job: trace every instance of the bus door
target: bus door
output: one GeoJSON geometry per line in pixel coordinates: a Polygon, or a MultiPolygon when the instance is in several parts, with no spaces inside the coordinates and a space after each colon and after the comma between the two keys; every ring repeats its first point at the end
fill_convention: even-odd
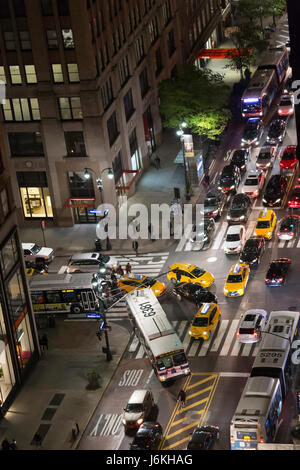
{"type": "Polygon", "coordinates": [[[82,291],[81,293],[81,297],[84,311],[88,311],[95,310],[95,300],[92,292],[91,291],[87,291],[87,292],[82,291]]]}

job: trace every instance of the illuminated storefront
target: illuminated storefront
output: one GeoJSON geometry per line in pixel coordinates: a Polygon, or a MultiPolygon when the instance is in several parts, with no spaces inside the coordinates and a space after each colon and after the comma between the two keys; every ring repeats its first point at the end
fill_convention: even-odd
{"type": "Polygon", "coordinates": [[[38,350],[36,330],[34,324],[29,305],[30,305],[26,283],[24,277],[25,275],[22,264],[18,238],[16,228],[0,246],[0,407],[4,413],[9,407],[29,368],[38,359],[38,350]]]}
{"type": "Polygon", "coordinates": [[[17,176],[19,187],[23,210],[25,218],[53,218],[52,204],[49,189],[47,183],[46,172],[17,172],[17,176]]]}

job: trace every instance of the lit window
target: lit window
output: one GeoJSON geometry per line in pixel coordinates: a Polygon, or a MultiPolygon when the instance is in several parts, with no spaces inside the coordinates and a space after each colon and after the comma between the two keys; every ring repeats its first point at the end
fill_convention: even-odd
{"type": "Polygon", "coordinates": [[[62,29],[62,34],[64,46],[67,49],[73,49],[74,47],[74,42],[72,29],[62,29]]]}
{"type": "Polygon", "coordinates": [[[3,109],[4,117],[5,121],[23,121],[40,120],[40,115],[39,108],[38,99],[34,98],[26,99],[28,98],[22,98],[20,99],[6,99],[5,104],[3,104],[3,109]]]}
{"type": "Polygon", "coordinates": [[[79,97],[73,97],[71,98],[59,98],[59,105],[60,109],[61,117],[64,120],[78,119],[82,119],[82,113],[80,99],[79,97]]]}
{"type": "Polygon", "coordinates": [[[20,67],[16,65],[14,66],[9,66],[11,81],[12,84],[22,84],[22,80],[20,72],[20,67]]]}
{"type": "Polygon", "coordinates": [[[78,65],[75,63],[71,63],[73,64],[67,64],[69,80],[71,82],[79,82],[79,80],[78,65]]]}
{"type": "Polygon", "coordinates": [[[62,65],[60,64],[52,64],[52,69],[53,79],[55,83],[63,83],[64,81],[63,73],[62,69],[62,65]]]}
{"type": "Polygon", "coordinates": [[[27,83],[29,84],[33,83],[37,83],[37,79],[35,67],[34,65],[25,65],[25,70],[27,83]]]}
{"type": "Polygon", "coordinates": [[[7,83],[6,78],[4,66],[0,66],[0,82],[2,82],[6,84],[7,83]]]}

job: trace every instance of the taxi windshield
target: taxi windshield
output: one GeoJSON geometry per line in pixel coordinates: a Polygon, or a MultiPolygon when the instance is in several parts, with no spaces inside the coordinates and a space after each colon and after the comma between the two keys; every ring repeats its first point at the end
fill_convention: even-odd
{"type": "Polygon", "coordinates": [[[255,186],[259,184],[257,183],[259,183],[257,178],[250,178],[245,181],[245,186],[255,186]]]}
{"type": "Polygon", "coordinates": [[[235,275],[229,275],[227,279],[227,282],[230,283],[238,283],[242,282],[242,276],[239,274],[235,275]]]}
{"type": "Polygon", "coordinates": [[[193,276],[198,277],[202,276],[206,273],[205,272],[204,270],[197,267],[198,268],[196,268],[192,271],[191,272],[191,273],[193,276]]]}
{"type": "Polygon", "coordinates": [[[199,327],[204,327],[208,325],[208,318],[206,317],[195,317],[193,321],[192,326],[199,327]]]}
{"type": "Polygon", "coordinates": [[[262,229],[269,228],[270,226],[270,221],[262,220],[260,221],[258,221],[256,227],[258,229],[262,229]]]}

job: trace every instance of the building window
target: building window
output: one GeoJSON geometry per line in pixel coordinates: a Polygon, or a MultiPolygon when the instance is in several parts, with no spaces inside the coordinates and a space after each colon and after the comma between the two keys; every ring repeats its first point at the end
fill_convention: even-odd
{"type": "Polygon", "coordinates": [[[77,63],[70,63],[72,64],[67,64],[68,74],[69,79],[70,83],[73,83],[81,81],[79,79],[78,67],[77,63]]]}
{"type": "Polygon", "coordinates": [[[53,15],[53,11],[52,0],[41,0],[42,15],[45,16],[51,16],[53,15]]]}
{"type": "Polygon", "coordinates": [[[15,16],[18,17],[25,17],[26,15],[26,11],[25,4],[24,0],[13,0],[13,4],[15,16]]]}
{"type": "Polygon", "coordinates": [[[6,189],[5,188],[1,190],[0,194],[0,198],[2,210],[2,215],[4,218],[8,215],[9,211],[9,207],[7,193],[6,189]]]}
{"type": "Polygon", "coordinates": [[[134,131],[130,134],[129,138],[130,150],[131,160],[131,164],[132,170],[139,170],[141,166],[140,161],[140,157],[136,132],[135,128],[134,131]]]}
{"type": "Polygon", "coordinates": [[[69,131],[71,132],[66,132],[64,133],[67,150],[67,156],[70,157],[86,157],[86,151],[83,132],[79,131],[69,131]]]}
{"type": "Polygon", "coordinates": [[[63,73],[62,69],[62,65],[60,64],[51,64],[53,80],[56,83],[63,83],[64,81],[63,73]]]}
{"type": "Polygon", "coordinates": [[[6,2],[2,1],[1,3],[0,1],[0,18],[10,18],[10,11],[9,4],[6,0],[6,2]]]}
{"type": "Polygon", "coordinates": [[[121,152],[118,152],[118,154],[114,159],[112,163],[112,167],[114,175],[115,183],[117,183],[121,177],[123,172],[122,160],[121,156],[121,152]]]}
{"type": "Polygon", "coordinates": [[[116,140],[119,134],[117,123],[116,112],[113,112],[113,113],[107,122],[107,128],[109,137],[109,141],[111,147],[113,144],[116,140]]]}
{"type": "Polygon", "coordinates": [[[27,84],[33,84],[37,83],[37,79],[35,67],[34,65],[25,65],[25,71],[27,84]]]}
{"type": "Polygon", "coordinates": [[[7,277],[9,273],[13,268],[16,264],[18,262],[19,258],[17,246],[17,242],[15,236],[12,236],[9,240],[4,246],[1,250],[0,255],[0,266],[4,277],[7,277]]]}
{"type": "Polygon", "coordinates": [[[48,30],[46,31],[48,47],[50,49],[56,49],[58,48],[57,31],[55,30],[48,30]]]}
{"type": "Polygon", "coordinates": [[[130,89],[126,94],[124,97],[124,107],[126,119],[126,121],[128,121],[135,111],[133,103],[132,90],[130,89]]]}
{"type": "Polygon", "coordinates": [[[156,15],[151,22],[150,20],[148,27],[150,37],[150,41],[152,45],[156,40],[157,39],[159,34],[158,29],[158,23],[156,15]]]}
{"type": "Polygon", "coordinates": [[[83,172],[69,172],[68,175],[70,194],[71,198],[83,198],[81,199],[90,198],[94,198],[95,196],[94,188],[93,183],[93,178],[86,179],[83,172]]]}
{"type": "Polygon", "coordinates": [[[137,40],[135,44],[136,54],[137,60],[137,64],[139,64],[145,56],[144,38],[142,34],[137,40]]]}
{"type": "Polygon", "coordinates": [[[68,0],[57,0],[57,4],[58,12],[59,16],[69,16],[70,14],[68,0]]]}
{"type": "Polygon", "coordinates": [[[5,47],[7,51],[15,51],[16,49],[16,44],[14,36],[14,33],[11,31],[6,31],[2,34],[4,34],[4,39],[5,47]]]}
{"type": "Polygon", "coordinates": [[[158,76],[162,70],[163,66],[162,65],[162,61],[161,52],[160,48],[158,48],[155,53],[155,72],[156,76],[158,76]]]}
{"type": "Polygon", "coordinates": [[[37,98],[29,98],[31,99],[24,98],[19,99],[6,99],[3,105],[3,112],[5,121],[33,121],[40,120],[40,114],[38,100],[37,98]]]}
{"type": "Polygon", "coordinates": [[[171,9],[170,0],[167,0],[162,6],[162,10],[164,22],[165,26],[166,25],[168,24],[171,18],[171,9]]]}
{"type": "Polygon", "coordinates": [[[169,32],[168,37],[168,49],[169,57],[171,57],[176,49],[175,44],[174,30],[173,29],[169,32]]]}
{"type": "Polygon", "coordinates": [[[7,84],[5,83],[7,83],[6,78],[5,70],[4,66],[0,66],[0,82],[7,84]]]}
{"type": "Polygon", "coordinates": [[[143,99],[149,89],[149,85],[148,78],[147,69],[145,68],[141,73],[139,77],[140,82],[141,94],[141,95],[143,99]]]}
{"type": "Polygon", "coordinates": [[[21,48],[22,51],[30,50],[32,49],[29,35],[29,31],[19,31],[19,36],[21,48]]]}
{"type": "Polygon", "coordinates": [[[25,218],[53,218],[53,213],[51,199],[47,181],[46,172],[17,172],[17,177],[23,208],[25,218]]]}
{"type": "Polygon", "coordinates": [[[22,84],[22,80],[20,71],[20,67],[17,65],[12,65],[14,66],[9,66],[10,76],[12,85],[18,84],[22,84]]]}
{"type": "Polygon", "coordinates": [[[75,120],[82,119],[83,117],[81,107],[80,98],[78,97],[73,97],[71,98],[59,98],[59,105],[61,117],[62,120],[75,120]]]}
{"type": "Polygon", "coordinates": [[[40,157],[44,155],[43,145],[42,143],[41,134],[38,132],[9,132],[8,135],[11,154],[12,157],[40,157]]]}
{"type": "Polygon", "coordinates": [[[112,82],[111,78],[109,78],[101,89],[102,101],[104,110],[108,109],[113,100],[113,91],[112,82]]]}
{"type": "Polygon", "coordinates": [[[75,45],[74,44],[73,34],[72,29],[62,29],[62,33],[64,48],[67,49],[74,49],[75,45]]]}
{"type": "Polygon", "coordinates": [[[119,66],[120,79],[121,85],[122,86],[126,83],[130,76],[129,64],[128,60],[128,56],[125,56],[123,60],[121,62],[119,66]]]}

